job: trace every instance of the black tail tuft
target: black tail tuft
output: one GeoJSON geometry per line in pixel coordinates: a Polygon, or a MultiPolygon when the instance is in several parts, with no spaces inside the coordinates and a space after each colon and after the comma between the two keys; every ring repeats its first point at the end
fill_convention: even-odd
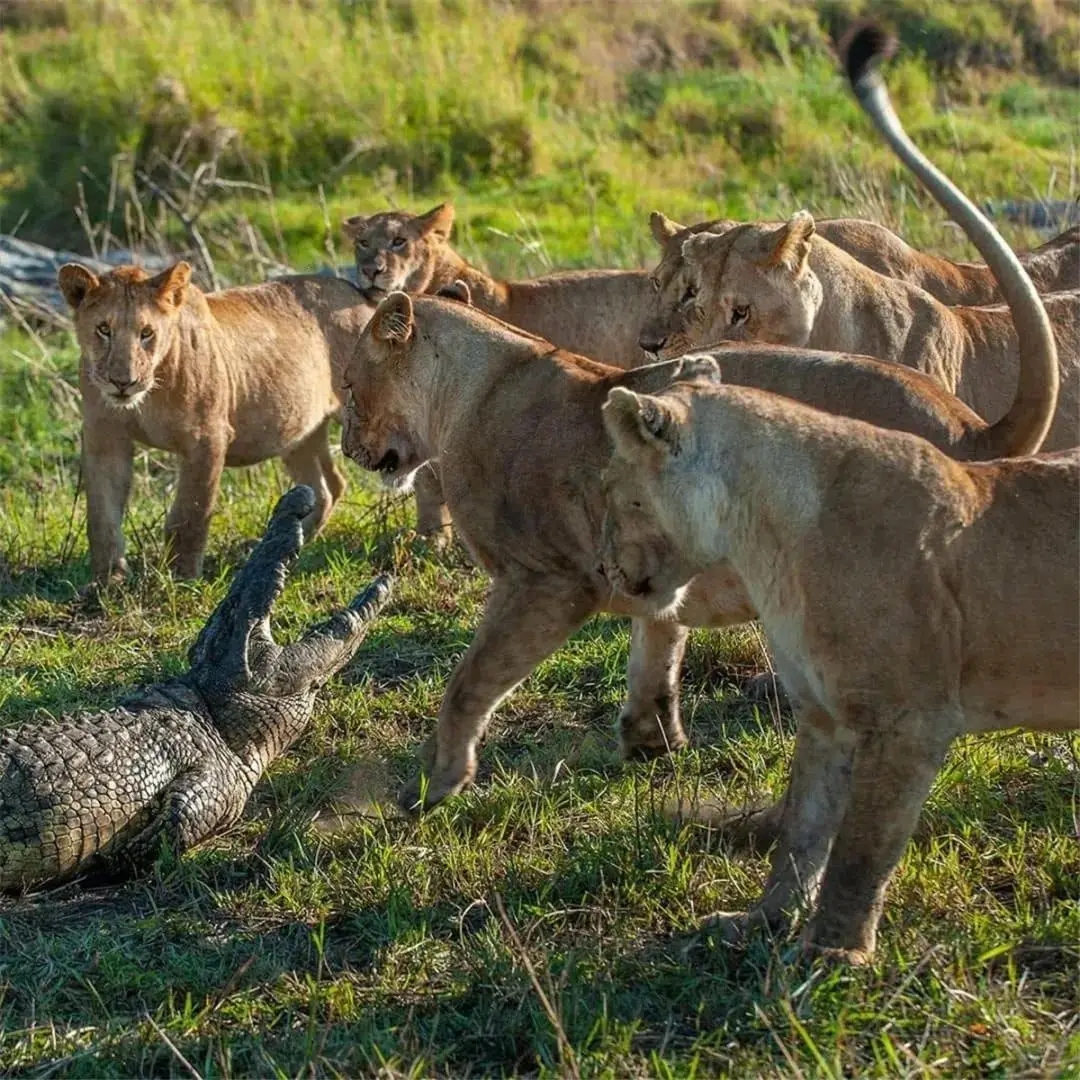
{"type": "Polygon", "coordinates": [[[847,76],[853,87],[869,75],[880,62],[889,58],[895,50],[896,40],[892,34],[879,25],[871,21],[860,21],[851,26],[839,44],[839,53],[847,76]]]}

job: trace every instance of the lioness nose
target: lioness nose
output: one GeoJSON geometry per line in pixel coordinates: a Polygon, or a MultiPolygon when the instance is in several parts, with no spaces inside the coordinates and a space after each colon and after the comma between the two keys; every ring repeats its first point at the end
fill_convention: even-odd
{"type": "Polygon", "coordinates": [[[660,334],[647,328],[642,330],[639,336],[638,344],[642,350],[648,353],[659,353],[665,344],[667,339],[666,335],[660,334]]]}
{"type": "Polygon", "coordinates": [[[136,380],[132,379],[119,378],[110,378],[110,382],[115,386],[118,392],[123,393],[135,385],[136,380]]]}

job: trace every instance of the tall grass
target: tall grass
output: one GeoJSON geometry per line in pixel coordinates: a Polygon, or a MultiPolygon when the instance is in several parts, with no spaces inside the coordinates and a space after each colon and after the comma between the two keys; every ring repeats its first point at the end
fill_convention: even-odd
{"type": "Polygon", "coordinates": [[[815,3],[673,0],[661,7],[641,0],[510,2],[506,0],[204,0],[65,2],[53,29],[14,25],[3,31],[0,107],[0,227],[71,244],[79,235],[76,206],[92,221],[119,210],[118,190],[211,163],[219,176],[270,185],[287,201],[291,193],[308,207],[286,239],[292,255],[310,259],[312,234],[321,232],[320,186],[332,210],[434,200],[447,194],[482,202],[483,227],[520,233],[522,209],[541,221],[552,214],[556,260],[602,253],[593,238],[661,206],[674,215],[787,211],[797,202],[833,210],[852,194],[844,171],[857,171],[861,187],[882,189],[893,209],[911,196],[886,152],[870,136],[836,73],[829,40],[857,13],[870,8],[893,20],[907,48],[891,79],[911,129],[978,198],[1068,190],[1076,145],[1075,93],[1060,86],[1080,21],[1064,4],[995,0],[941,6],[922,0],[819,0],[815,3]],[[1029,72],[1004,79],[993,66],[1029,72]]]}

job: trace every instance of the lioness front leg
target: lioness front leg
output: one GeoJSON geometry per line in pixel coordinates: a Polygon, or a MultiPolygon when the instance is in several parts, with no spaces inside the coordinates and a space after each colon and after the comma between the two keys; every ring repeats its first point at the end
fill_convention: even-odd
{"type": "MultiPolygon", "coordinates": [[[[429,808],[471,783],[476,771],[476,748],[496,707],[540,662],[564,643],[597,609],[596,598],[581,588],[554,590],[550,580],[525,580],[507,577],[495,580],[474,639],[452,674],[443,699],[436,729],[420,751],[427,782],[422,805],[429,808]]],[[[403,788],[398,800],[405,809],[414,810],[421,804],[421,776],[417,776],[403,788]]]]}
{"type": "Polygon", "coordinates": [[[687,628],[674,621],[636,617],[632,622],[627,674],[628,696],[618,719],[621,755],[625,758],[650,759],[686,746],[687,738],[680,721],[679,708],[681,667],[689,632],[687,628]]]}
{"type": "Polygon", "coordinates": [[[330,452],[328,430],[330,421],[329,417],[297,447],[281,458],[293,482],[306,485],[312,488],[316,498],[314,507],[303,523],[304,539],[310,539],[321,531],[338,500],[345,490],[345,480],[334,464],[330,452]]]}
{"type": "Polygon", "coordinates": [[[122,579],[127,573],[122,524],[131,484],[134,449],[134,443],[114,417],[105,416],[84,424],[82,438],[82,475],[87,501],[87,531],[92,577],[95,582],[104,583],[112,579],[122,579]]]}
{"type": "Polygon", "coordinates": [[[436,463],[429,460],[417,472],[413,483],[417,513],[417,530],[420,535],[429,539],[437,549],[445,547],[452,540],[452,524],[449,510],[445,504],[439,475],[436,463]]]}
{"type": "Polygon", "coordinates": [[[838,726],[829,714],[817,706],[804,705],[797,708],[798,726],[790,782],[781,804],[759,811],[743,828],[774,829],[779,814],[779,837],[772,856],[770,874],[760,900],[744,915],[721,916],[714,921],[725,936],[733,941],[749,928],[762,925],[777,931],[786,927],[798,910],[813,904],[830,849],[847,805],[855,737],[853,730],[838,726]]]}
{"type": "Polygon", "coordinates": [[[854,758],[850,798],[825,871],[817,909],[804,934],[807,948],[857,965],[869,961],[876,947],[876,930],[889,880],[916,825],[919,814],[959,724],[950,712],[904,712],[875,723],[875,729],[860,735],[854,758]]]}
{"type": "Polygon", "coordinates": [[[181,458],[176,494],[165,523],[165,533],[170,565],[175,576],[188,579],[199,577],[208,536],[210,519],[215,505],[225,458],[225,446],[218,442],[209,441],[196,445],[193,451],[181,458]]]}

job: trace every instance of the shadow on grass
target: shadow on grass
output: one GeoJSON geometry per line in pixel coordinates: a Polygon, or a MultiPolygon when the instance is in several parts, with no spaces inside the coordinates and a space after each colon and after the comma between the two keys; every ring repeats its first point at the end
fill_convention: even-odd
{"type": "MultiPolygon", "coordinates": [[[[756,939],[739,950],[665,930],[620,929],[616,914],[677,834],[671,823],[655,819],[576,839],[554,866],[524,866],[510,857],[481,889],[447,888],[434,903],[422,903],[405,883],[384,885],[374,902],[334,902],[324,916],[261,912],[256,890],[269,884],[275,865],[311,871],[320,858],[308,839],[292,850],[284,834],[266,850],[227,860],[212,854],[192,859],[174,876],[109,891],[72,889],[0,908],[0,978],[7,988],[0,1023],[10,1040],[47,1020],[58,1031],[83,1030],[90,1039],[64,1063],[66,1076],[175,1070],[179,1053],[189,1062],[210,1062],[226,1044],[234,1072],[266,1072],[272,1061],[292,1073],[312,1063],[354,1071],[375,1069],[380,1060],[425,1061],[429,1069],[452,1075],[528,1072],[558,1065],[558,1040],[521,956],[526,952],[577,1056],[617,1044],[644,1056],[655,1049],[684,1064],[705,1048],[723,1059],[724,1046],[755,1047],[772,1067],[783,1063],[775,1031],[784,1004],[816,985],[843,1010],[851,976],[812,972],[793,944],[756,939]],[[147,1015],[169,1031],[170,1048],[147,1024],[147,1015]],[[250,1001],[262,998],[268,1007],[245,1020],[250,1001]],[[495,896],[501,897],[517,941],[498,912],[495,896]]],[[[1039,976],[1063,988],[1076,961],[1066,939],[1019,942],[1015,955],[1038,958],[1039,976]]],[[[484,826],[498,809],[475,802],[456,812],[455,831],[470,833],[484,826]]],[[[338,844],[337,860],[361,859],[370,836],[338,844]]],[[[398,821],[386,839],[409,845],[413,825],[398,821]]]]}

